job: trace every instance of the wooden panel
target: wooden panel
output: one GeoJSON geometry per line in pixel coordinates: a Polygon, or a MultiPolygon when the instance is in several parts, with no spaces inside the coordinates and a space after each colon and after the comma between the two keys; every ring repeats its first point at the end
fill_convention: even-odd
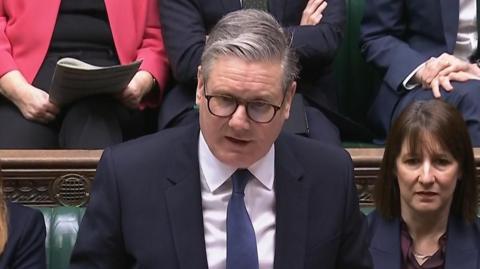
{"type": "Polygon", "coordinates": [[[354,163],[354,171],[355,181],[359,197],[360,207],[373,207],[373,202],[372,191],[374,182],[378,175],[379,171],[379,167],[383,154],[383,149],[377,148],[353,148],[347,150],[350,154],[354,163]]]}
{"type": "MultiPolygon", "coordinates": [[[[81,206],[88,202],[91,183],[94,177],[96,166],[101,156],[102,150],[0,150],[0,163],[2,167],[2,173],[4,180],[4,194],[13,201],[34,206],[51,206],[62,205],[81,206]]],[[[354,173],[361,206],[367,207],[374,206],[371,193],[375,179],[378,175],[380,162],[383,155],[383,148],[354,148],[346,150],[351,154],[355,169],[354,173]]],[[[480,149],[475,149],[477,169],[480,169],[480,149]]]]}
{"type": "Polygon", "coordinates": [[[0,163],[2,167],[3,185],[4,193],[10,200],[28,205],[39,206],[47,206],[66,205],[79,206],[85,204],[88,200],[90,192],[90,184],[95,174],[95,169],[101,155],[102,150],[0,150],[0,163]]]}

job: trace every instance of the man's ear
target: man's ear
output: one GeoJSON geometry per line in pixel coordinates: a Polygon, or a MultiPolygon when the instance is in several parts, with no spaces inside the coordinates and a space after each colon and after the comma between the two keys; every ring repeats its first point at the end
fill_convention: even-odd
{"type": "Polygon", "coordinates": [[[201,66],[199,66],[197,72],[197,80],[196,99],[196,105],[199,106],[203,97],[204,79],[201,66]]]}
{"type": "Polygon", "coordinates": [[[289,118],[290,111],[291,107],[291,102],[292,104],[293,97],[296,91],[296,81],[293,81],[286,91],[285,96],[284,104],[285,108],[283,114],[284,112],[284,118],[285,120],[289,118]]]}

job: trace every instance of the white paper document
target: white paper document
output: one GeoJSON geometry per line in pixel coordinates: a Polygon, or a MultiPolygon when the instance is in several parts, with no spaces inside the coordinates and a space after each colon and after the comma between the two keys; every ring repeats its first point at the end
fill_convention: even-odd
{"type": "Polygon", "coordinates": [[[58,60],[52,80],[49,93],[51,102],[61,106],[72,102],[84,97],[100,94],[113,94],[123,91],[131,80],[140,67],[141,60],[136,61],[125,65],[118,65],[103,67],[92,65],[74,58],[63,58],[58,60]]]}

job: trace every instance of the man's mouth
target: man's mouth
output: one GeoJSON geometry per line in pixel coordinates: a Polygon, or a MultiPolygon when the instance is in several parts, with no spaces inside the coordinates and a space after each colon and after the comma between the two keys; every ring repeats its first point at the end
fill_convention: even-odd
{"type": "Polygon", "coordinates": [[[227,136],[226,139],[231,142],[235,144],[241,145],[245,145],[249,143],[250,141],[246,139],[241,139],[229,136],[227,136]]]}

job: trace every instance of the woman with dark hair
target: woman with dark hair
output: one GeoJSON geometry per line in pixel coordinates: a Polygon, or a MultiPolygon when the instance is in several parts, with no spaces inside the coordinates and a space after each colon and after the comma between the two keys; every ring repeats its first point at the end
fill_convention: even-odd
{"type": "Polygon", "coordinates": [[[2,190],[1,177],[0,178],[0,268],[23,269],[46,269],[46,253],[45,246],[46,230],[43,216],[39,211],[23,206],[5,201],[2,190]]]}
{"type": "Polygon", "coordinates": [[[393,125],[388,136],[379,177],[374,190],[374,197],[376,208],[369,216],[370,242],[370,251],[376,268],[403,269],[427,268],[432,269],[463,269],[480,268],[479,252],[480,248],[479,223],[477,217],[477,197],[476,174],[473,151],[467,127],[461,115],[454,107],[440,100],[415,102],[404,110],[393,125]]]}

